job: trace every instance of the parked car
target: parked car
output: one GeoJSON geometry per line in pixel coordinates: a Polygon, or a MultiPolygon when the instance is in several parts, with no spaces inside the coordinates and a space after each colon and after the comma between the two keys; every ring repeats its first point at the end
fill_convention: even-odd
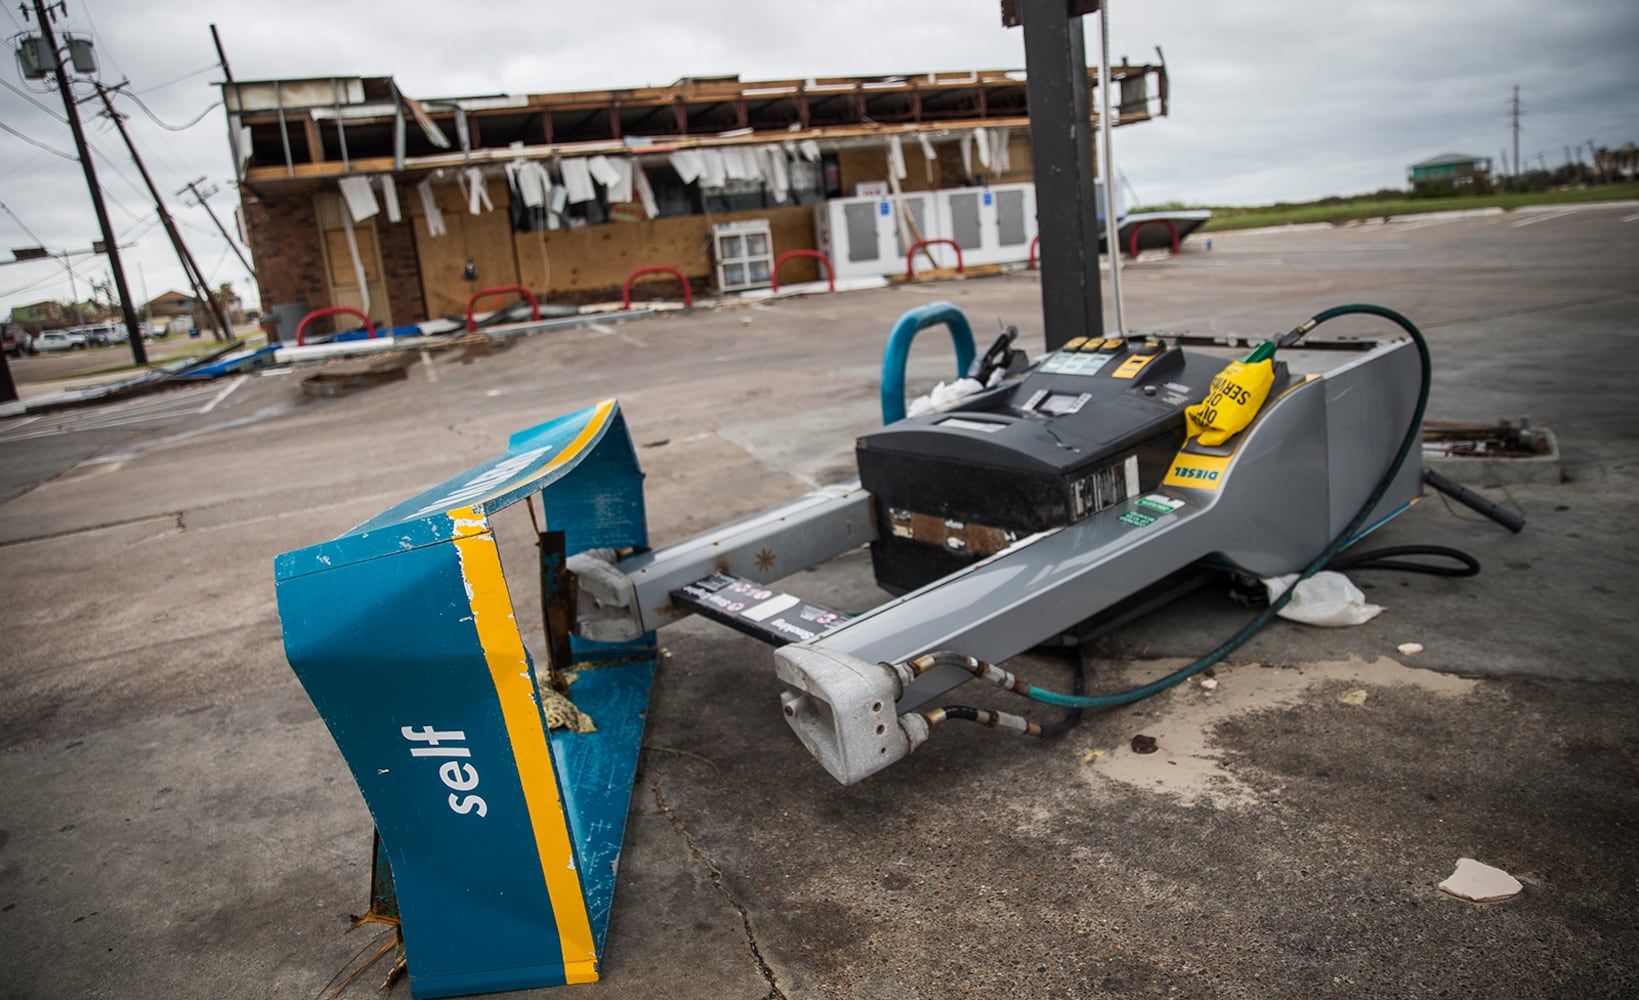
{"type": "MultiPolygon", "coordinates": [[[[113,324],[99,323],[73,328],[67,332],[77,333],[84,337],[88,346],[104,346],[110,343],[116,328],[113,324]]],[[[123,328],[119,331],[123,333],[123,328]]]]}
{"type": "Polygon", "coordinates": [[[50,352],[83,349],[89,346],[86,337],[81,333],[65,330],[47,330],[36,336],[33,347],[37,351],[50,352]]]}
{"type": "Polygon", "coordinates": [[[31,335],[21,326],[14,324],[4,324],[3,336],[5,354],[14,357],[22,357],[25,353],[30,354],[35,353],[31,335]]]}

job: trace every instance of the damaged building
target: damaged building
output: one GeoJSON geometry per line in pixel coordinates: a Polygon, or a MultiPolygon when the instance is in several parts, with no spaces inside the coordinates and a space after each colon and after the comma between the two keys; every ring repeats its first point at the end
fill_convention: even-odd
{"type": "MultiPolygon", "coordinates": [[[[358,309],[386,328],[465,312],[474,293],[507,285],[528,289],[543,303],[576,304],[617,299],[632,273],[647,266],[676,269],[698,293],[715,294],[770,284],[780,256],[796,249],[824,254],[840,279],[904,271],[907,246],[921,240],[951,241],[970,262],[1025,261],[1035,249],[1036,217],[1024,72],[998,71],[743,82],[736,77],[688,78],[667,87],[418,100],[400,91],[391,76],[231,82],[223,85],[247,237],[265,304],[287,338],[304,312],[334,305],[358,309]]],[[[1166,71],[1162,65],[1113,66],[1117,125],[1144,121],[1166,112],[1166,71]]],[[[824,279],[823,262],[809,253],[781,263],[777,279],[787,283],[824,279]]],[[[680,297],[675,276],[645,276],[638,294],[680,297]]],[[[934,263],[951,264],[948,242],[931,247],[934,263]]]]}

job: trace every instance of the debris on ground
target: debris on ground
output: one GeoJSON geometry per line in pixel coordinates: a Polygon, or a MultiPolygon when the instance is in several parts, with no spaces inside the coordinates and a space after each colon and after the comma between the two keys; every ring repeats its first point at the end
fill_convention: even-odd
{"type": "Polygon", "coordinates": [[[1296,582],[1292,599],[1279,612],[1280,617],[1310,625],[1329,627],[1342,627],[1362,624],[1382,613],[1383,607],[1366,602],[1364,594],[1343,574],[1333,571],[1322,571],[1307,579],[1297,580],[1298,573],[1263,580],[1271,604],[1296,582]]]}
{"type": "Polygon", "coordinates": [[[1156,752],[1158,748],[1157,740],[1151,736],[1140,734],[1133,737],[1130,744],[1133,751],[1139,754],[1150,754],[1156,752]]]}
{"type": "Polygon", "coordinates": [[[1477,902],[1494,902],[1508,899],[1521,893],[1524,885],[1505,871],[1469,858],[1459,858],[1454,873],[1438,885],[1439,889],[1457,897],[1477,902]]]}
{"type": "Polygon", "coordinates": [[[390,356],[359,362],[344,362],[331,365],[324,370],[303,378],[301,382],[301,391],[306,395],[319,398],[339,396],[348,392],[406,379],[408,368],[416,359],[407,352],[390,356]]]}
{"type": "Polygon", "coordinates": [[[1413,642],[1401,643],[1397,648],[1399,653],[1409,656],[1418,654],[1424,651],[1424,647],[1421,643],[1413,642]]]}
{"type": "Polygon", "coordinates": [[[1368,696],[1368,692],[1364,689],[1351,689],[1340,696],[1338,700],[1342,704],[1358,706],[1364,704],[1368,696]]]}

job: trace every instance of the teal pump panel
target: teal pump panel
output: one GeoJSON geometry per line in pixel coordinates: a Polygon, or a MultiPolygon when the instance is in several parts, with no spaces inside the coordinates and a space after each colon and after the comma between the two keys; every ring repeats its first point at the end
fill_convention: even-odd
{"type": "Polygon", "coordinates": [[[640,473],[618,404],[611,400],[516,434],[502,455],[373,518],[331,541],[277,557],[276,589],[287,657],[339,747],[374,819],[392,875],[413,997],[440,997],[592,981],[597,978],[655,662],[653,634],[621,646],[573,640],[576,678],[567,697],[597,727],[588,733],[550,726],[543,696],[547,666],[566,671],[571,664],[537,665],[523,642],[491,523],[493,513],[528,497],[537,500],[551,530],[564,533],[564,551],[642,549],[648,545],[640,473]]]}

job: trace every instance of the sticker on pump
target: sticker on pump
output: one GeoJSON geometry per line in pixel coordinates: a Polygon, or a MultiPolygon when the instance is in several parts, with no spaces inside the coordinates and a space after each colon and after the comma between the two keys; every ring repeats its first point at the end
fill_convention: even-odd
{"type": "Polygon", "coordinates": [[[1184,506],[1184,501],[1156,494],[1151,494],[1140,498],[1136,501],[1137,505],[1163,514],[1172,512],[1184,506]]]}
{"type": "Polygon", "coordinates": [[[1216,491],[1225,477],[1231,458],[1207,455],[1198,455],[1180,452],[1175,457],[1163,481],[1163,485],[1216,491]]]}

